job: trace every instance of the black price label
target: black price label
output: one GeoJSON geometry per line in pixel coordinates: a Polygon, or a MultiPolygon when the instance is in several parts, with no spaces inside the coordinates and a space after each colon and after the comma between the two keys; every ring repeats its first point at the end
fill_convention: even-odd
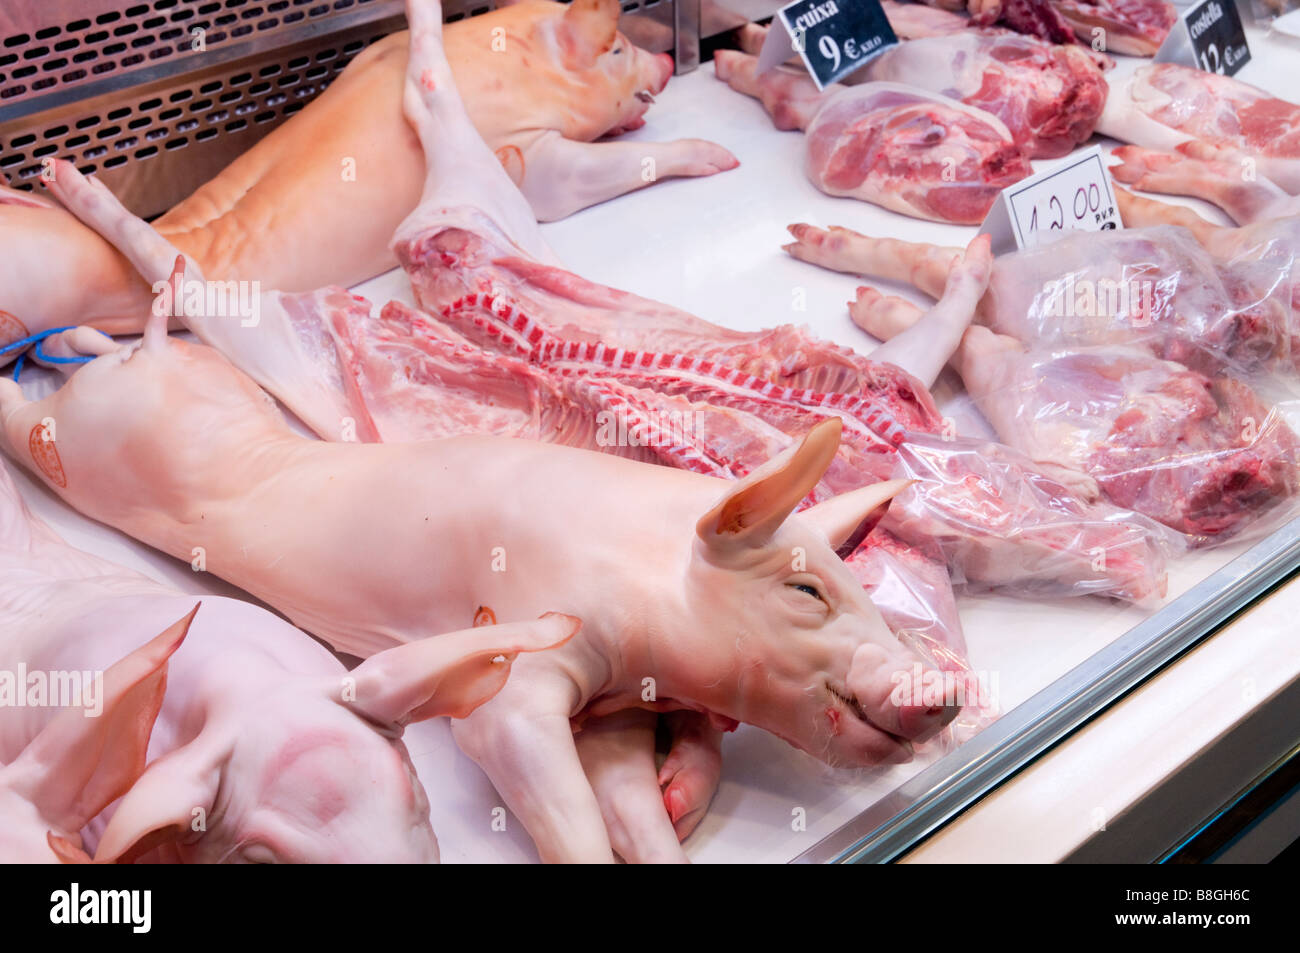
{"type": "Polygon", "coordinates": [[[1191,42],[1196,65],[1205,71],[1231,76],[1238,72],[1251,58],[1240,15],[1234,0],[1204,0],[1184,12],[1183,19],[1191,42]]]}
{"type": "Polygon", "coordinates": [[[800,54],[819,88],[823,88],[849,74],[889,47],[897,44],[898,40],[877,0],[798,0],[782,8],[778,15],[789,33],[794,50],[800,54]]]}

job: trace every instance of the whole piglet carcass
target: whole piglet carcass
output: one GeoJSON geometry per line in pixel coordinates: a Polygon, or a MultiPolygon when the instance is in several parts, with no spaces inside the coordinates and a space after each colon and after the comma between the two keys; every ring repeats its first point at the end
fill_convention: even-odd
{"type": "Polygon", "coordinates": [[[431,862],[439,859],[426,796],[401,739],[404,724],[441,715],[463,717],[501,690],[517,654],[564,643],[579,625],[567,615],[470,630],[380,652],[350,673],[320,645],[267,610],[235,599],[205,596],[201,604],[150,579],[69,546],[27,510],[4,468],[0,471],[0,673],[23,673],[53,686],[77,676],[90,688],[92,711],[57,708],[67,702],[45,694],[37,704],[0,707],[0,860],[85,860],[92,851],[97,861],[166,860],[193,862],[431,862]],[[102,673],[102,691],[96,696],[94,673],[102,673]]]}
{"type": "MultiPolygon", "coordinates": [[[[402,89],[409,34],[400,31],[361,52],[319,98],[260,141],[154,224],[213,279],[257,281],[285,291],[310,290],[327,283],[354,284],[394,266],[388,239],[422,194],[424,163],[420,143],[402,115],[402,89]]],[[[607,137],[645,125],[644,115],[672,76],[672,58],[640,50],[617,30],[618,0],[575,0],[571,4],[526,0],[447,26],[448,57],[474,123],[541,220],[552,220],[651,183],[675,177],[710,175],[738,164],[725,148],[696,138],[663,143],[609,141],[607,137]]],[[[150,301],[149,289],[111,247],[71,217],[28,193],[0,190],[0,345],[57,324],[51,315],[77,313],[79,322],[112,333],[138,332],[150,301]],[[51,301],[50,285],[58,286],[58,300],[51,301]]]]}

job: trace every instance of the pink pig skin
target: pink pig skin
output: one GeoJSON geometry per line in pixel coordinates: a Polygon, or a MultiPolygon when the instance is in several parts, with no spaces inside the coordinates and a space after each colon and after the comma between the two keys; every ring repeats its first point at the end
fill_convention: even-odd
{"type": "MultiPolygon", "coordinates": [[[[167,339],[159,316],[135,349],[82,340],[104,356],[76,372],[62,391],[39,403],[25,403],[15,384],[0,382],[7,449],[78,509],[185,560],[202,545],[210,570],[251,591],[341,650],[363,655],[465,623],[486,606],[500,619],[534,618],[538,600],[584,618],[583,633],[561,649],[523,661],[503,695],[453,727],[458,742],[485,770],[548,860],[610,860],[610,838],[574,745],[571,719],[640,707],[705,711],[721,726],[747,720],[829,762],[857,765],[909,760],[911,741],[929,738],[956,715],[956,707],[900,707],[893,702],[894,676],[916,662],[891,633],[835,550],[907,481],[864,486],[791,517],[837,454],[841,422],[836,417],[812,429],[802,442],[736,482],[566,447],[491,437],[464,437],[410,444],[317,443],[296,438],[255,385],[210,348],[167,339]],[[58,421],[57,459],[32,433],[46,417],[58,421]],[[654,679],[653,701],[645,701],[645,678],[654,679]]],[[[440,214],[481,229],[503,229],[542,262],[552,259],[507,178],[470,126],[442,51],[438,3],[414,3],[406,107],[426,144],[455,143],[428,156],[434,189],[401,231],[440,214]]],[[[177,252],[144,224],[126,214],[103,186],[59,165],[59,196],[153,277],[172,265],[177,252]]],[[[329,382],[284,381],[274,370],[294,365],[291,327],[277,321],[277,340],[243,336],[236,323],[208,322],[202,330],[245,355],[255,344],[265,374],[296,395],[316,387],[329,407],[329,382]]]]}
{"type": "MultiPolygon", "coordinates": [[[[0,468],[0,625],[0,668],[12,671],[22,661],[29,671],[102,671],[138,650],[150,637],[192,614],[185,643],[171,657],[147,754],[149,763],[125,797],[86,826],[87,842],[99,859],[181,860],[191,862],[436,862],[439,850],[428,819],[428,801],[400,738],[404,723],[441,714],[463,716],[501,689],[516,654],[563,642],[576,630],[576,619],[553,615],[535,622],[475,629],[380,654],[349,674],[325,648],[269,612],[236,599],[207,597],[196,611],[194,598],[71,547],[27,512],[7,474],[0,468]],[[193,830],[198,809],[206,830],[193,830]]],[[[75,858],[77,829],[44,824],[16,800],[3,779],[25,765],[21,754],[60,716],[56,708],[0,708],[0,817],[14,819],[3,827],[21,830],[22,845],[0,835],[0,859],[54,859],[45,839],[46,825],[71,844],[63,853],[75,858]]],[[[144,751],[127,739],[111,745],[103,757],[121,776],[144,751]]],[[[50,771],[76,772],[55,762],[50,771]]]]}
{"type": "MultiPolygon", "coordinates": [[[[388,239],[419,198],[425,177],[421,145],[404,118],[401,106],[409,37],[405,31],[387,36],[361,53],[316,101],[264,138],[154,224],[213,279],[256,280],[285,292],[311,290],[325,284],[352,285],[395,266],[388,239]]],[[[654,180],[710,175],[739,165],[726,148],[700,139],[627,143],[605,137],[644,126],[646,112],[672,76],[672,58],[639,49],[617,30],[618,0],[577,0],[570,4],[527,0],[448,25],[448,52],[475,125],[541,220],[552,220],[649,184],[643,176],[645,159],[654,161],[654,180]]],[[[0,313],[0,344],[49,327],[85,323],[110,333],[138,333],[150,301],[149,289],[117,251],[66,213],[27,193],[0,188],[0,313]]]]}

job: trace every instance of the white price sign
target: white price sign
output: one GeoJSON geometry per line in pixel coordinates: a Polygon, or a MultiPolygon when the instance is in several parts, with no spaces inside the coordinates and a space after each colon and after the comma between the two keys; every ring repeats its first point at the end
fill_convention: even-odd
{"type": "Polygon", "coordinates": [[[980,232],[992,235],[995,251],[1032,247],[1049,234],[1070,229],[1100,231],[1122,227],[1117,205],[1099,146],[1095,146],[1005,189],[985,220],[980,232]]]}

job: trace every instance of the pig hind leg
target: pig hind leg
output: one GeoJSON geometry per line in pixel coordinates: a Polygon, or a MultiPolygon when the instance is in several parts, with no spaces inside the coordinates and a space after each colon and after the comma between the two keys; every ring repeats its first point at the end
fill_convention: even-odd
{"type": "Polygon", "coordinates": [[[402,103],[405,116],[416,131],[424,151],[427,173],[420,204],[396,231],[394,244],[423,232],[464,224],[463,216],[467,209],[487,217],[504,235],[533,258],[558,265],[558,260],[542,237],[534,211],[474,127],[460,97],[444,50],[441,5],[437,0],[407,0],[407,15],[410,26],[410,50],[402,103]]]}

